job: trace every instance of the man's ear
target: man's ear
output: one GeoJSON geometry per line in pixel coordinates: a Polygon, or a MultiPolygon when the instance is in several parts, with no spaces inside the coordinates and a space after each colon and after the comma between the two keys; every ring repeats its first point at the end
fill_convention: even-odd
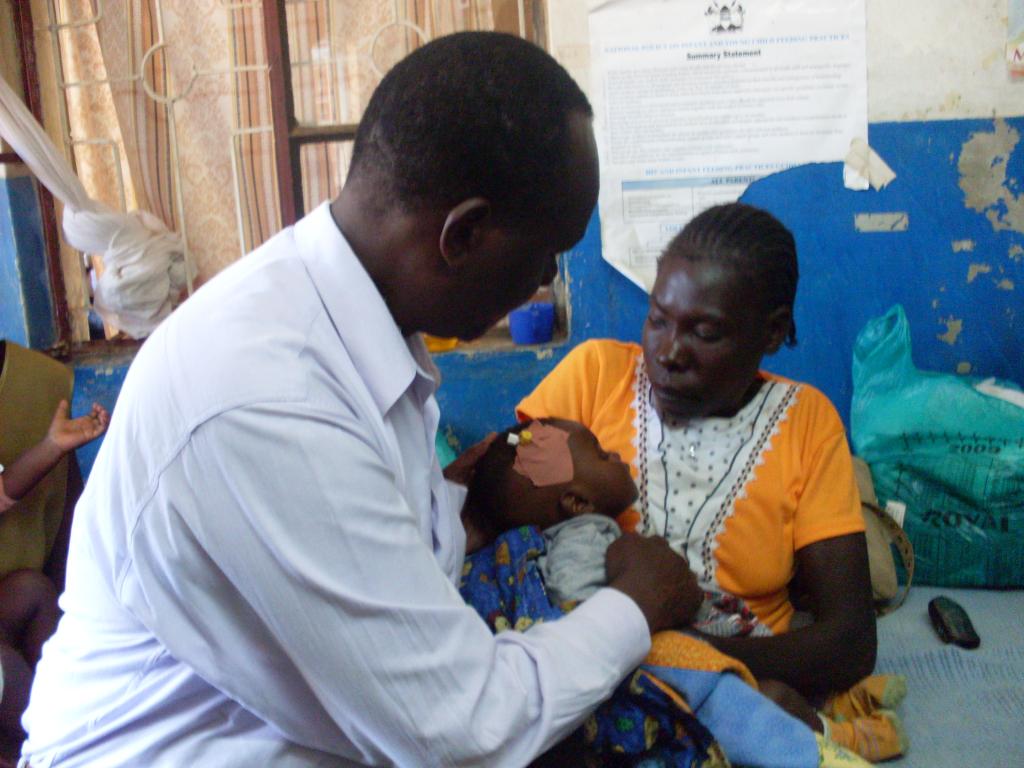
{"type": "Polygon", "coordinates": [[[450,210],[447,216],[440,236],[439,247],[442,256],[450,267],[456,268],[462,265],[479,246],[482,236],[481,225],[487,221],[492,213],[489,201],[481,197],[473,197],[460,203],[450,210]]]}
{"type": "Polygon", "coordinates": [[[591,501],[570,490],[566,490],[559,499],[559,505],[562,512],[567,518],[595,512],[595,506],[591,501]]]}
{"type": "Polygon", "coordinates": [[[769,312],[767,320],[767,342],[764,354],[773,354],[778,352],[788,336],[792,323],[792,308],[787,306],[780,306],[769,312]]]}

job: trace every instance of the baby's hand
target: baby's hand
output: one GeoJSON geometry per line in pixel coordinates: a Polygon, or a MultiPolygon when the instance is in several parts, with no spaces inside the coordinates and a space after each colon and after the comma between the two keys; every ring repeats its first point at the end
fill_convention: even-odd
{"type": "Polygon", "coordinates": [[[100,436],[106,429],[109,423],[109,414],[100,404],[94,403],[90,412],[86,415],[74,419],[70,419],[70,408],[67,400],[62,400],[56,410],[48,432],[47,438],[63,452],[70,452],[100,436]]]}

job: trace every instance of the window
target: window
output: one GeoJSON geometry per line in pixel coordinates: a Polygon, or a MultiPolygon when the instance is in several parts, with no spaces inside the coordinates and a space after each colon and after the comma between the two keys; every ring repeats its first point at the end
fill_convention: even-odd
{"type": "MultiPolygon", "coordinates": [[[[205,13],[195,14],[196,2],[173,0],[0,0],[18,11],[23,48],[32,53],[38,97],[36,111],[54,144],[62,150],[91,197],[119,211],[141,209],[152,213],[184,240],[185,259],[193,277],[181,299],[217,272],[338,191],[345,180],[353,137],[366,102],[381,76],[394,62],[433,36],[466,29],[495,29],[521,34],[543,45],[546,36],[544,0],[204,0],[205,13]]],[[[73,343],[123,336],[114,322],[101,323],[92,309],[93,287],[105,268],[101,254],[80,254],[59,237],[51,216],[54,255],[55,299],[65,319],[64,339],[73,343]]],[[[57,200],[56,221],[63,214],[57,200]]]]}
{"type": "MultiPolygon", "coordinates": [[[[351,0],[279,0],[264,7],[274,119],[277,171],[280,180],[282,219],[289,224],[322,202],[332,198],[344,183],[358,122],[377,83],[395,62],[435,36],[468,30],[496,30],[520,35],[546,48],[546,18],[543,0],[381,0],[358,2],[351,0]],[[274,66],[286,60],[289,66],[274,66]]],[[[565,287],[558,279],[552,287],[542,287],[533,300],[555,303],[558,332],[565,335],[565,287]]],[[[508,323],[503,321],[476,345],[495,346],[509,343],[508,323]]],[[[436,348],[444,349],[449,346],[441,342],[436,348]]]]}
{"type": "MultiPolygon", "coordinates": [[[[35,52],[31,42],[32,21],[28,3],[0,1],[0,74],[25,101],[32,114],[41,121],[42,115],[35,52]]],[[[57,257],[59,243],[52,195],[41,185],[36,185],[43,227],[43,246],[46,252],[47,274],[51,296],[62,298],[55,302],[54,315],[56,336],[53,340],[56,348],[65,349],[71,337],[70,322],[63,297],[65,293],[63,276],[57,257]]],[[[7,168],[22,161],[4,142],[0,141],[0,166],[4,166],[1,174],[7,176],[7,168]]]]}
{"type": "Polygon", "coordinates": [[[546,42],[544,3],[537,0],[283,0],[267,1],[264,11],[271,81],[278,174],[282,191],[282,218],[290,224],[321,202],[332,197],[343,184],[351,153],[351,144],[364,107],[381,77],[393,64],[420,45],[437,36],[465,30],[497,30],[521,35],[543,46],[546,42]],[[286,61],[288,66],[275,67],[273,63],[286,61]]]}

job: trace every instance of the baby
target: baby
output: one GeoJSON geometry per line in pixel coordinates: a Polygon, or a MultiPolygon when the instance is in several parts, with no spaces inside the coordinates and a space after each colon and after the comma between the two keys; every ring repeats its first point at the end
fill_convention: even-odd
{"type": "MultiPolygon", "coordinates": [[[[605,550],[622,533],[614,519],[636,500],[638,492],[627,464],[616,454],[605,451],[591,431],[578,422],[558,419],[546,419],[511,428],[498,435],[476,465],[465,507],[467,527],[475,529],[487,543],[505,531],[529,524],[541,528],[547,549],[537,562],[551,602],[561,605],[583,601],[605,584],[605,550]]],[[[738,598],[707,590],[705,600],[692,625],[693,630],[720,636],[772,634],[738,598]]]]}

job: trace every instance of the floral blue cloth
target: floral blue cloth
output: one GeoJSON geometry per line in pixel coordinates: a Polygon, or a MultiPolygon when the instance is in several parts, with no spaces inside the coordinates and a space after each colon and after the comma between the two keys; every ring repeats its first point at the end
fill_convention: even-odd
{"type": "MultiPolygon", "coordinates": [[[[602,766],[634,766],[638,768],[716,768],[729,765],[711,733],[698,721],[684,699],[642,668],[621,683],[610,700],[603,704],[583,725],[587,768],[602,766]]],[[[535,623],[554,620],[564,615],[575,604],[553,605],[546,592],[536,560],[545,550],[544,537],[536,527],[522,527],[502,534],[493,544],[468,556],[463,569],[460,590],[466,602],[474,607],[495,633],[511,629],[523,632],[535,623]]]]}

